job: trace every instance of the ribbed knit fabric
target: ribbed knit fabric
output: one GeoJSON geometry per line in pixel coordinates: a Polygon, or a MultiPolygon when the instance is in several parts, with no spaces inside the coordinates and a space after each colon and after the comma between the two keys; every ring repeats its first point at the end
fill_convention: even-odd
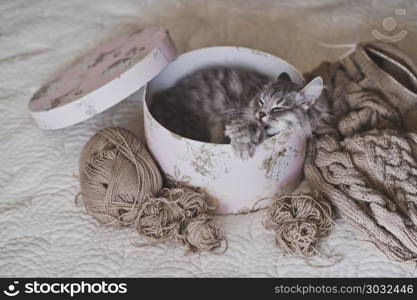
{"type": "Polygon", "coordinates": [[[326,102],[335,118],[333,124],[323,123],[310,144],[305,166],[305,174],[310,186],[319,189],[337,209],[339,215],[356,229],[363,239],[371,242],[389,258],[398,261],[417,262],[417,256],[417,95],[417,66],[403,51],[389,43],[368,43],[358,45],[353,53],[340,61],[332,63],[325,62],[306,75],[307,79],[318,75],[322,76],[327,87],[320,100],[326,102]]]}

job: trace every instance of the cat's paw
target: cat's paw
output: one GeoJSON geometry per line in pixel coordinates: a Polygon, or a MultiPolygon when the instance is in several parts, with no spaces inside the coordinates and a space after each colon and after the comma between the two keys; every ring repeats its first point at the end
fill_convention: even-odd
{"type": "Polygon", "coordinates": [[[225,131],[225,135],[230,138],[232,147],[234,151],[237,156],[243,159],[247,159],[253,156],[255,152],[256,145],[260,143],[263,139],[264,134],[262,128],[255,123],[250,123],[240,120],[233,120],[230,124],[226,125],[225,131]]]}
{"type": "Polygon", "coordinates": [[[229,137],[231,141],[235,141],[241,143],[253,143],[257,144],[261,142],[263,138],[264,133],[262,129],[258,124],[241,120],[235,120],[225,126],[225,135],[229,137]]]}
{"type": "Polygon", "coordinates": [[[254,155],[256,147],[256,144],[252,143],[245,143],[233,142],[232,140],[231,145],[236,156],[242,159],[242,160],[246,160],[250,158],[254,155]]]}

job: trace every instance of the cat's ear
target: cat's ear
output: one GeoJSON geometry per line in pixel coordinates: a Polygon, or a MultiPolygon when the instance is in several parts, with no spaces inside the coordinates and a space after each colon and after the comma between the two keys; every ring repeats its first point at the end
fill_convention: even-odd
{"type": "Polygon", "coordinates": [[[289,73],[283,72],[277,77],[278,80],[282,80],[286,81],[291,82],[291,79],[289,75],[287,74],[289,73]]]}
{"type": "Polygon", "coordinates": [[[312,106],[320,96],[322,92],[323,88],[323,82],[322,77],[318,76],[319,77],[316,77],[312,80],[301,90],[300,90],[298,94],[300,103],[305,110],[306,110],[312,106]]]}

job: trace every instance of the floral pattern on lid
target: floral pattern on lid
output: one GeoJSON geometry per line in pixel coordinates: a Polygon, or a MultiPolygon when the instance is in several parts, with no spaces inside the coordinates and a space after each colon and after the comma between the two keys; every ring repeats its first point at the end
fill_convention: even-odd
{"type": "Polygon", "coordinates": [[[51,79],[33,95],[29,103],[29,110],[40,127],[44,129],[55,129],[65,127],[80,122],[105,110],[121,101],[140,88],[153,78],[167,65],[176,58],[176,51],[167,31],[163,28],[155,27],[130,33],[115,39],[97,48],[65,72],[51,79]]]}

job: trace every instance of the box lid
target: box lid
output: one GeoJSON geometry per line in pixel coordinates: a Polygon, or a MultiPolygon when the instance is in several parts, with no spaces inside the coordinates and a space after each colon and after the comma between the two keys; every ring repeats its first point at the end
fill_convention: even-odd
{"type": "Polygon", "coordinates": [[[28,106],[32,116],[41,129],[57,129],[69,126],[85,120],[103,111],[120,102],[139,89],[156,76],[172,61],[176,58],[176,50],[167,30],[159,27],[153,27],[121,36],[93,50],[78,63],[74,65],[64,72],[52,78],[32,96],[29,102],[28,106]]]}

